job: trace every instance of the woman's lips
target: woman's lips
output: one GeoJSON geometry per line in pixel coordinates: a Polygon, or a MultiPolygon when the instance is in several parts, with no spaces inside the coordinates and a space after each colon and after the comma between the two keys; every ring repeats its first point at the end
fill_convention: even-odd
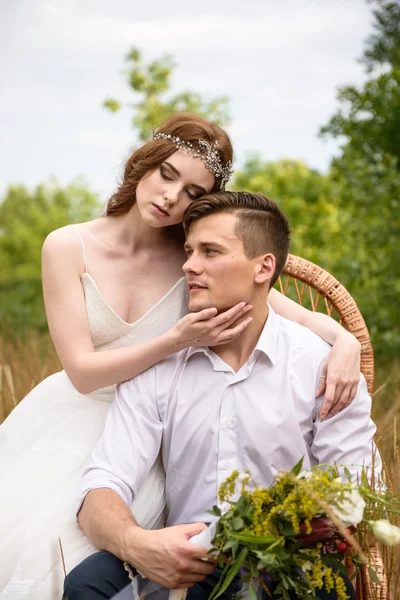
{"type": "Polygon", "coordinates": [[[157,205],[153,203],[152,204],[153,210],[157,215],[165,217],[169,216],[169,213],[157,205]]]}

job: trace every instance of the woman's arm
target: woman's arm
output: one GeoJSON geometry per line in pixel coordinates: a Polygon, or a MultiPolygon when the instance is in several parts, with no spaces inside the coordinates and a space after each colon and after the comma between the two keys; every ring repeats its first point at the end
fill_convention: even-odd
{"type": "Polygon", "coordinates": [[[322,376],[316,393],[317,397],[325,393],[325,398],[322,406],[320,415],[322,419],[332,416],[350,404],[356,395],[360,374],[360,362],[361,346],[357,339],[332,318],[324,314],[310,311],[291,300],[273,288],[269,294],[269,301],[274,310],[280,315],[286,318],[297,322],[306,327],[318,335],[333,347],[331,352],[322,370],[322,376]]]}
{"type": "Polygon", "coordinates": [[[238,305],[216,317],[216,309],[211,308],[183,317],[174,328],[160,337],[125,348],[95,352],[90,335],[84,296],[80,276],[84,269],[80,243],[66,227],[49,234],[43,246],[42,263],[43,290],[49,329],[60,360],[72,383],[79,392],[86,394],[103,387],[125,381],[134,377],[169,355],[189,345],[213,345],[226,342],[238,336],[250,322],[248,318],[238,325],[234,322],[248,312],[248,306],[238,305]]]}

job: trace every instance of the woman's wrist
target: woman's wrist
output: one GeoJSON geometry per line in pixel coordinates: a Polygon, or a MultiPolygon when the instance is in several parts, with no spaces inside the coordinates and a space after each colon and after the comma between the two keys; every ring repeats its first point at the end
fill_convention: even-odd
{"type": "Polygon", "coordinates": [[[350,345],[355,349],[359,349],[360,353],[361,351],[361,344],[355,336],[351,333],[342,327],[340,332],[339,332],[335,341],[335,343],[338,342],[343,342],[346,344],[350,345]]]}
{"type": "Polygon", "coordinates": [[[187,347],[179,339],[179,337],[175,327],[170,330],[162,335],[160,339],[167,356],[175,353],[187,347]]]}

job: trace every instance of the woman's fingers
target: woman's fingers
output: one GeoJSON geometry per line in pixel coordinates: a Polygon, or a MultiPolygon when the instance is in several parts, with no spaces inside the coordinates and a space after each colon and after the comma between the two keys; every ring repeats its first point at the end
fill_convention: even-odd
{"type": "Polygon", "coordinates": [[[214,317],[217,313],[217,309],[214,307],[210,307],[197,312],[190,313],[187,317],[190,317],[192,323],[197,323],[203,321],[208,321],[214,317]]]}
{"type": "Polygon", "coordinates": [[[321,419],[333,416],[348,406],[356,396],[357,392],[357,388],[360,376],[360,358],[361,346],[354,336],[344,331],[336,341],[323,367],[322,374],[327,377],[325,393],[323,390],[323,384],[320,380],[317,391],[317,397],[323,393],[325,396],[320,415],[321,419]]]}
{"type": "Polygon", "coordinates": [[[332,378],[326,378],[326,386],[324,400],[321,408],[320,415],[321,421],[328,417],[328,415],[334,406],[335,404],[335,396],[337,384],[332,378]]]}
{"type": "Polygon", "coordinates": [[[340,384],[337,384],[335,392],[335,397],[333,402],[327,413],[327,418],[333,417],[340,412],[346,407],[348,403],[349,393],[349,388],[340,384]]]}
{"type": "Polygon", "coordinates": [[[229,325],[252,309],[252,306],[245,303],[246,302],[241,302],[233,307],[221,313],[210,320],[210,330],[219,328],[224,329],[229,326],[229,325]]]}
{"type": "MultiPolygon", "coordinates": [[[[228,329],[232,325],[234,325],[237,321],[245,316],[248,312],[252,310],[252,305],[245,305],[239,312],[234,314],[232,317],[227,320],[225,319],[221,322],[222,321],[216,322],[216,320],[223,315],[219,315],[210,321],[210,327],[213,332],[217,334],[223,331],[228,329]]],[[[225,313],[222,314],[225,315],[225,313]]]]}
{"type": "Polygon", "coordinates": [[[321,373],[318,385],[316,392],[316,398],[320,397],[324,393],[326,389],[327,373],[327,362],[325,362],[322,367],[321,372],[321,373]]]}
{"type": "Polygon", "coordinates": [[[244,330],[251,322],[253,320],[252,317],[249,317],[241,323],[235,327],[230,329],[226,329],[219,334],[212,345],[220,345],[228,343],[240,335],[244,330]]]}
{"type": "Polygon", "coordinates": [[[337,400],[328,412],[327,416],[328,418],[333,416],[340,412],[349,406],[354,399],[357,393],[358,389],[358,382],[354,384],[354,381],[350,381],[345,384],[341,386],[337,384],[336,393],[339,396],[337,400]]]}
{"type": "Polygon", "coordinates": [[[173,344],[175,347],[204,346],[217,345],[220,341],[220,336],[223,331],[227,331],[228,335],[222,338],[226,343],[240,334],[249,323],[247,320],[237,326],[234,324],[239,320],[243,318],[253,307],[244,302],[242,302],[216,316],[217,309],[213,307],[205,309],[196,313],[191,313],[182,318],[177,324],[173,330],[175,339],[173,344]]]}

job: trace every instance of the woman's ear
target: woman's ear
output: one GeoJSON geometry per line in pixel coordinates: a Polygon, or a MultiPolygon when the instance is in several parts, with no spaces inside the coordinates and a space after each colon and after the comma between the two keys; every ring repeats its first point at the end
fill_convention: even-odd
{"type": "Polygon", "coordinates": [[[275,272],[276,264],[276,259],[273,254],[269,253],[260,257],[256,267],[255,283],[259,284],[263,284],[267,282],[270,282],[275,272]]]}

